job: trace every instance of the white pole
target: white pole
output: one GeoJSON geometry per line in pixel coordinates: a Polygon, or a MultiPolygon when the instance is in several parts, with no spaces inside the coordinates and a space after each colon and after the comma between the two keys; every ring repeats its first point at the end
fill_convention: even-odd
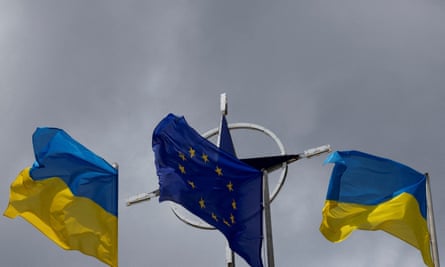
{"type": "MultiPolygon", "coordinates": [[[[119,166],[117,162],[112,163],[112,167],[116,169],[117,175],[116,188],[117,194],[116,201],[117,215],[119,211],[118,210],[118,192],[119,184],[118,186],[119,178],[119,166]]],[[[114,252],[116,255],[116,267],[118,266],[119,259],[118,256],[119,255],[118,250],[118,244],[119,232],[118,234],[119,229],[118,220],[116,220],[117,225],[115,226],[117,227],[116,232],[116,247],[114,252]]]]}
{"type": "MultiPolygon", "coordinates": [[[[234,254],[229,245],[227,241],[226,243],[226,259],[227,267],[235,267],[235,263],[234,254]]],[[[222,93],[220,96],[220,110],[223,116],[227,115],[228,111],[228,106],[227,97],[226,93],[222,93]]],[[[221,138],[222,120],[222,116],[219,128],[218,138],[217,142],[217,146],[220,147],[221,143],[221,138]]]]}
{"type": "Polygon", "coordinates": [[[428,221],[428,226],[430,231],[430,235],[432,252],[432,256],[434,264],[435,267],[440,267],[437,240],[435,225],[433,210],[433,207],[431,191],[429,174],[425,172],[426,180],[426,191],[427,199],[428,221]]]}
{"type": "Polygon", "coordinates": [[[270,202],[271,204],[270,197],[268,179],[268,172],[265,170],[263,170],[263,200],[264,214],[266,242],[267,256],[268,267],[274,267],[274,257],[272,231],[271,213],[270,208],[270,202]]]}
{"type": "Polygon", "coordinates": [[[234,254],[234,253],[230,248],[226,240],[226,259],[227,267],[235,267],[234,254]]]}

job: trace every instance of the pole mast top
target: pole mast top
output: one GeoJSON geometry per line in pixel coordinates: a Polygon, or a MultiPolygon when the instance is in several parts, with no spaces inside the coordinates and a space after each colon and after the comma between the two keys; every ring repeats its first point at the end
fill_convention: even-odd
{"type": "Polygon", "coordinates": [[[228,111],[227,113],[228,108],[227,99],[227,95],[226,93],[222,93],[220,96],[220,110],[223,115],[227,115],[228,111]]]}

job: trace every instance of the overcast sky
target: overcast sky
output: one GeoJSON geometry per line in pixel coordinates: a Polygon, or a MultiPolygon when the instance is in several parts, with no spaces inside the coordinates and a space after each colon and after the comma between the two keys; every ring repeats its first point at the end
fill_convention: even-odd
{"type": "MultiPolygon", "coordinates": [[[[155,200],[128,207],[124,204],[128,197],[157,189],[158,182],[154,167],[151,137],[155,125],[169,113],[183,115],[191,126],[202,133],[217,127],[220,119],[219,104],[220,94],[227,92],[229,112],[228,123],[251,122],[270,129],[278,136],[288,152],[295,153],[324,144],[330,144],[334,150],[358,150],[393,159],[430,174],[440,255],[445,256],[445,196],[442,191],[445,185],[445,52],[445,3],[437,0],[351,0],[329,1],[312,0],[290,1],[164,1],[103,1],[20,1],[0,0],[0,148],[1,152],[0,206],[4,212],[8,202],[10,185],[20,170],[34,162],[31,137],[37,126],[61,127],[74,138],[110,162],[119,163],[119,266],[166,266],[225,267],[225,242],[221,233],[196,229],[181,222],[172,214],[169,204],[155,200]]],[[[276,266],[321,266],[356,267],[424,266],[418,250],[383,232],[356,231],[345,242],[333,244],[323,238],[318,229],[332,165],[323,165],[324,156],[299,161],[290,165],[286,182],[271,207],[276,266]]],[[[10,219],[0,215],[0,257],[2,266],[27,267],[68,266],[105,266],[98,260],[75,251],[63,251],[21,218],[10,219]]],[[[241,132],[233,137],[239,156],[276,154],[277,150],[268,139],[255,132],[241,132]]],[[[237,267],[247,266],[242,258],[236,257],[237,267]]],[[[275,186],[279,177],[271,175],[271,187],[275,186]]]]}

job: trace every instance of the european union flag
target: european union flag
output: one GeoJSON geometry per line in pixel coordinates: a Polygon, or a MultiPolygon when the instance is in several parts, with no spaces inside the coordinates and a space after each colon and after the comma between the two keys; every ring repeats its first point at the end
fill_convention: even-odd
{"type": "Polygon", "coordinates": [[[167,200],[175,202],[181,205],[191,212],[222,232],[227,239],[231,249],[243,258],[252,266],[258,267],[263,266],[261,259],[262,227],[262,173],[239,160],[234,156],[222,150],[203,137],[187,124],[184,118],[169,114],[158,124],[153,133],[152,145],[155,156],[155,161],[160,187],[160,202],[167,200]]]}

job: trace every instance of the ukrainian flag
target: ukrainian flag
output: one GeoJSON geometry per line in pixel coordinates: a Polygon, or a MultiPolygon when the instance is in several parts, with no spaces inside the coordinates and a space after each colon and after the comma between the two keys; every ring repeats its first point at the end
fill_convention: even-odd
{"type": "Polygon", "coordinates": [[[424,261],[427,266],[433,266],[430,249],[430,238],[427,223],[426,180],[425,175],[397,162],[356,151],[346,151],[342,152],[334,152],[326,159],[325,163],[334,163],[335,165],[333,169],[325,203],[322,213],[323,217],[320,228],[321,233],[332,242],[339,242],[345,240],[355,229],[366,230],[382,230],[406,242],[420,250],[424,261]]]}
{"type": "Polygon", "coordinates": [[[75,141],[63,130],[55,128],[37,128],[33,135],[33,146],[36,160],[32,167],[24,168],[11,185],[9,204],[4,215],[10,218],[20,216],[29,222],[50,239],[64,249],[69,250],[78,250],[83,253],[95,257],[110,266],[117,266],[117,234],[118,214],[117,210],[118,190],[118,175],[116,169],[82,145],[75,141]]]}

